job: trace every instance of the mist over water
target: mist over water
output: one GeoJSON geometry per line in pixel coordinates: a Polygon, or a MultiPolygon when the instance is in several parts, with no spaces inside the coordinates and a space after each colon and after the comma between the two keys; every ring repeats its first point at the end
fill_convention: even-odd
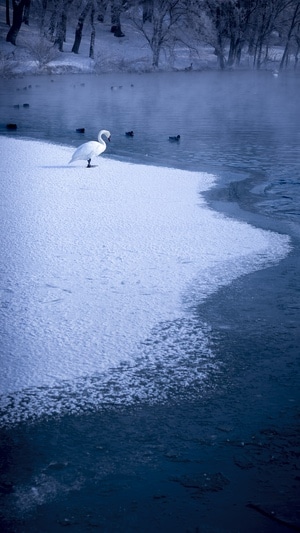
{"type": "Polygon", "coordinates": [[[178,165],[199,170],[199,166],[214,165],[219,168],[226,164],[249,167],[271,166],[273,162],[280,162],[285,153],[288,162],[289,151],[287,145],[292,150],[299,145],[299,128],[300,112],[298,100],[300,80],[296,75],[288,74],[274,78],[270,72],[211,72],[191,73],[164,73],[137,75],[118,74],[97,76],[75,75],[48,77],[32,77],[13,80],[2,80],[0,87],[2,126],[9,122],[17,122],[18,128],[13,135],[34,137],[78,146],[83,140],[95,139],[100,128],[108,128],[113,136],[108,154],[168,165],[178,165]],[[168,142],[169,135],[181,135],[180,143],[175,146],[168,142]],[[136,136],[129,140],[123,134],[132,129],[136,136]],[[86,128],[83,136],[75,132],[80,127],[86,128]],[[21,107],[28,102],[29,108],[21,107]],[[20,104],[20,108],[12,107],[20,104]]]}
{"type": "Polygon", "coordinates": [[[16,136],[26,136],[76,146],[88,140],[96,139],[99,129],[106,128],[112,132],[112,141],[104,157],[110,157],[149,164],[155,164],[215,173],[227,183],[235,179],[243,179],[257,173],[268,182],[265,210],[274,216],[283,215],[298,221],[299,187],[294,187],[299,177],[300,155],[300,109],[299,102],[300,76],[293,73],[286,73],[276,78],[269,72],[243,72],[230,72],[151,73],[142,75],[114,74],[96,76],[92,75],[78,75],[34,77],[0,81],[0,133],[16,136]],[[9,133],[4,126],[10,122],[16,123],[19,129],[9,133]],[[180,143],[169,143],[169,136],[181,135],[180,143]],[[281,189],[284,195],[289,197],[276,208],[281,189]],[[124,132],[134,130],[134,138],[127,138],[124,132]],[[85,134],[76,133],[76,128],[85,128],[85,134]],[[24,108],[23,103],[28,103],[29,107],[24,108]]]}

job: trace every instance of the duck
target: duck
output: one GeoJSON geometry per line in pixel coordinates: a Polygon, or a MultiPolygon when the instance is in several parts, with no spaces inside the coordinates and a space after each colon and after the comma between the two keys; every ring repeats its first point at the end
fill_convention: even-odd
{"type": "Polygon", "coordinates": [[[133,137],[134,136],[134,132],[133,131],[129,131],[124,134],[129,137],[133,137]]]}
{"type": "Polygon", "coordinates": [[[98,136],[98,141],[89,141],[79,146],[74,152],[69,164],[77,160],[86,160],[88,164],[87,163],[87,168],[91,168],[91,161],[92,157],[96,157],[103,153],[106,149],[106,144],[102,136],[106,136],[107,140],[110,141],[111,137],[111,133],[107,130],[100,130],[98,136]]]}
{"type": "Polygon", "coordinates": [[[176,135],[178,136],[169,136],[169,141],[173,142],[176,141],[178,142],[180,139],[180,135],[176,135]]]}

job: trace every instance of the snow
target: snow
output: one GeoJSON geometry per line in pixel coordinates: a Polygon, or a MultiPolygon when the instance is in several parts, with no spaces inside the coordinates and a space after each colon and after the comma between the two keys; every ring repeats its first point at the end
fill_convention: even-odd
{"type": "Polygon", "coordinates": [[[189,387],[204,380],[209,368],[217,368],[208,344],[210,325],[200,324],[195,314],[195,306],[221,287],[230,283],[237,277],[278,262],[290,251],[289,237],[259,229],[219,214],[208,207],[201,193],[214,186],[215,176],[204,173],[119,162],[109,159],[109,146],[105,155],[93,160],[94,167],[88,170],[82,160],[68,165],[73,148],[40,142],[1,137],[1,176],[1,308],[0,312],[2,333],[1,360],[1,403],[5,422],[52,412],[81,409],[84,402],[95,407],[104,402],[124,404],[137,400],[160,401],[169,394],[171,386],[189,387]]]}
{"type": "MultiPolygon", "coordinates": [[[[117,39],[111,31],[110,16],[104,23],[96,22],[96,32],[94,58],[89,58],[90,38],[91,27],[87,24],[84,25],[82,39],[78,55],[71,52],[75,37],[76,19],[68,24],[67,33],[62,52],[50,47],[52,42],[48,42],[48,52],[40,40],[39,22],[33,22],[28,26],[22,24],[17,40],[17,46],[5,42],[8,27],[0,20],[0,73],[5,77],[11,75],[41,74],[86,73],[129,72],[143,73],[153,70],[152,63],[152,52],[146,40],[130,19],[124,14],[122,21],[122,30],[125,36],[117,39]]],[[[189,69],[192,62],[194,70],[202,70],[208,68],[217,68],[217,61],[213,47],[199,43],[192,49],[178,43],[171,52],[162,50],[160,57],[159,69],[164,71],[189,69]]],[[[3,11],[2,21],[6,16],[3,11]]]]}
{"type": "MultiPolygon", "coordinates": [[[[4,23],[5,17],[5,7],[0,5],[0,12],[2,16],[0,22],[0,74],[4,77],[40,74],[89,73],[128,72],[143,73],[156,70],[152,64],[153,57],[151,49],[146,39],[138,29],[131,19],[130,14],[123,13],[121,19],[122,31],[125,37],[117,38],[111,31],[111,21],[108,9],[103,23],[95,21],[95,35],[94,58],[89,58],[91,31],[91,26],[86,22],[83,27],[82,39],[78,55],[72,52],[77,24],[77,17],[69,17],[66,35],[62,53],[53,47],[51,41],[41,40],[40,27],[40,15],[35,18],[32,12],[30,25],[22,24],[17,40],[17,47],[6,41],[8,26],[4,23]]],[[[201,42],[189,35],[189,47],[180,41],[170,47],[163,47],[160,54],[159,71],[183,71],[191,69],[197,71],[219,68],[217,57],[214,51],[214,46],[201,42]]],[[[268,61],[264,68],[273,70],[278,65],[283,53],[282,47],[274,46],[268,46],[268,61]]],[[[252,60],[246,52],[242,56],[239,68],[252,69],[252,60]]]]}

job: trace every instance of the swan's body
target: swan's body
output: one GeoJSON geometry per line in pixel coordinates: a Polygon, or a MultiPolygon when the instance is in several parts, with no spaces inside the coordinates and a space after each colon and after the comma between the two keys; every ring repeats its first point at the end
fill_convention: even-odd
{"type": "Polygon", "coordinates": [[[101,135],[105,135],[109,142],[111,136],[110,132],[106,130],[101,130],[98,135],[98,141],[90,141],[83,144],[78,147],[73,154],[72,159],[68,162],[70,163],[77,160],[85,160],[88,162],[87,167],[90,168],[91,166],[91,161],[92,157],[98,156],[106,150],[106,144],[101,135]]]}

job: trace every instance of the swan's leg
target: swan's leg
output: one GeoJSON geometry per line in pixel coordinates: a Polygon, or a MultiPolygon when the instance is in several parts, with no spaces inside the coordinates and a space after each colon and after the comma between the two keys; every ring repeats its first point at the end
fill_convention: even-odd
{"type": "Polygon", "coordinates": [[[88,168],[92,167],[91,166],[91,159],[88,159],[87,169],[88,168]]]}

